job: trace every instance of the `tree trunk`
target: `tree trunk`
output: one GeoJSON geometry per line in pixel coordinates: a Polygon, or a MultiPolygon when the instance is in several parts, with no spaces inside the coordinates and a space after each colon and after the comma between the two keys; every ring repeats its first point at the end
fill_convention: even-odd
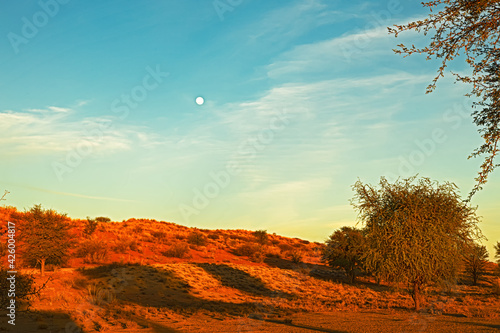
{"type": "Polygon", "coordinates": [[[41,271],[41,275],[44,276],[45,270],[45,263],[46,259],[44,258],[42,259],[40,259],[40,263],[41,265],[40,269],[41,271]]]}
{"type": "Polygon", "coordinates": [[[412,297],[414,301],[415,307],[415,311],[419,311],[420,307],[420,285],[418,281],[414,281],[413,286],[413,291],[412,297]]]}

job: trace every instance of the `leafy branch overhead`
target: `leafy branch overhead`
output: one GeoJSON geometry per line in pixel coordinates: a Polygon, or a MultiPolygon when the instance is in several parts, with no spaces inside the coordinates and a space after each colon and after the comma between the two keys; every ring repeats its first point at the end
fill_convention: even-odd
{"type": "Polygon", "coordinates": [[[405,31],[416,31],[425,35],[432,34],[430,42],[427,46],[420,48],[414,45],[408,46],[400,43],[394,52],[407,56],[417,53],[427,55],[427,59],[437,59],[441,61],[437,74],[427,88],[427,94],[433,91],[439,78],[444,76],[445,70],[450,62],[462,55],[472,70],[471,75],[462,75],[458,73],[453,73],[456,77],[457,81],[471,84],[472,88],[468,96],[477,96],[480,102],[474,103],[473,121],[479,128],[484,144],[474,150],[469,158],[484,155],[485,159],[476,178],[476,183],[469,195],[468,201],[487,181],[488,176],[498,165],[494,161],[499,151],[498,143],[500,139],[500,104],[499,65],[500,53],[499,46],[500,32],[499,28],[500,18],[500,2],[496,0],[480,0],[476,1],[462,0],[437,0],[423,3],[431,12],[426,19],[414,21],[404,25],[396,25],[388,30],[396,36],[405,31]]]}

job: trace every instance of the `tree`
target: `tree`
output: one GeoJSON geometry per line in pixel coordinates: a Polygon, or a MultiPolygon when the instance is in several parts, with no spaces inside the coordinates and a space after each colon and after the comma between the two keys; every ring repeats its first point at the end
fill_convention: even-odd
{"type": "Polygon", "coordinates": [[[495,257],[494,257],[496,261],[496,263],[500,265],[500,243],[498,240],[497,242],[494,246],[495,252],[495,257]]]}
{"type": "Polygon", "coordinates": [[[46,264],[50,264],[59,265],[65,263],[68,257],[68,251],[70,247],[69,224],[68,225],[69,218],[64,214],[60,214],[55,211],[42,209],[41,205],[35,205],[30,210],[25,213],[24,219],[20,225],[20,240],[24,241],[23,248],[24,252],[23,257],[28,264],[34,267],[40,264],[40,272],[43,277],[46,264]]]}
{"type": "Polygon", "coordinates": [[[474,287],[476,286],[478,281],[486,272],[486,267],[488,259],[488,253],[486,247],[478,244],[473,242],[466,251],[464,257],[465,271],[469,274],[472,279],[474,287]]]}
{"type": "Polygon", "coordinates": [[[355,193],[352,203],[359,214],[359,218],[365,226],[365,251],[362,257],[367,269],[388,281],[403,282],[408,285],[417,311],[420,307],[422,288],[435,282],[445,282],[455,278],[457,274],[457,261],[464,246],[473,240],[481,237],[477,224],[478,220],[474,209],[461,200],[456,185],[448,182],[440,184],[427,178],[417,180],[415,176],[390,184],[383,176],[380,181],[380,189],[358,181],[352,186],[355,193]]]}
{"type": "Polygon", "coordinates": [[[495,164],[494,160],[500,149],[498,145],[500,138],[500,108],[499,97],[500,93],[499,78],[500,50],[499,46],[500,34],[500,2],[496,0],[435,0],[422,3],[424,7],[428,7],[431,12],[427,18],[409,23],[405,25],[396,25],[388,30],[396,36],[405,31],[412,31],[421,32],[425,35],[433,33],[429,45],[421,48],[414,46],[408,47],[403,44],[399,44],[395,52],[406,56],[414,54],[427,54],[427,59],[439,59],[441,63],[436,76],[427,88],[427,94],[433,91],[439,78],[444,76],[444,72],[449,63],[456,59],[464,59],[472,70],[472,74],[463,76],[454,72],[457,81],[472,84],[471,92],[466,96],[477,96],[481,102],[474,104],[474,108],[481,107],[483,108],[472,113],[474,122],[478,126],[484,140],[484,144],[475,150],[469,157],[486,156],[476,179],[476,183],[469,195],[468,201],[486,183],[488,175],[500,164],[495,164]],[[439,10],[432,12],[439,7],[439,10]]]}
{"type": "Polygon", "coordinates": [[[364,241],[364,237],[361,230],[356,228],[344,226],[340,229],[335,231],[326,242],[326,246],[323,250],[322,256],[322,260],[328,263],[331,267],[344,269],[352,284],[355,281],[356,277],[362,270],[362,260],[364,241]]]}

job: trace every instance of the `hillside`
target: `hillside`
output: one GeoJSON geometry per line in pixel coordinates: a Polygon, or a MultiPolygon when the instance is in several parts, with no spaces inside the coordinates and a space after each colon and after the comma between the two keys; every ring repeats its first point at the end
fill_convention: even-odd
{"type": "MultiPolygon", "coordinates": [[[[471,331],[471,327],[483,331],[492,331],[500,327],[500,303],[498,285],[496,291],[492,272],[496,265],[491,265],[488,280],[475,287],[459,284],[444,292],[439,289],[430,288],[427,292],[425,309],[416,315],[412,310],[412,300],[401,285],[376,284],[368,277],[364,277],[356,284],[350,285],[342,272],[333,270],[323,264],[320,259],[323,244],[271,234],[257,233],[246,230],[206,230],[186,227],[172,223],[141,219],[131,219],[121,222],[99,222],[95,231],[90,236],[85,231],[86,220],[69,220],[72,248],[68,263],[60,267],[48,266],[45,276],[40,276],[39,271],[22,266],[22,250],[18,263],[23,273],[34,275],[37,286],[45,285],[39,295],[32,297],[30,310],[18,313],[16,330],[2,321],[0,330],[16,332],[234,332],[242,331],[311,332],[352,332],[363,331],[363,319],[371,318],[370,331],[400,331],[403,327],[411,331],[438,329],[442,331],[471,331]]],[[[15,209],[0,208],[3,229],[7,220],[21,220],[15,209]]]]}

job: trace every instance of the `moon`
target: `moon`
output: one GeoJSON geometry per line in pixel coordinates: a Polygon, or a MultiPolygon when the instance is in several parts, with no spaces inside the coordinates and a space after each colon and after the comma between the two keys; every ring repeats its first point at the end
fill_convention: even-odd
{"type": "Polygon", "coordinates": [[[200,96],[201,97],[197,97],[195,100],[196,104],[201,105],[205,104],[204,103],[204,98],[200,96]]]}

